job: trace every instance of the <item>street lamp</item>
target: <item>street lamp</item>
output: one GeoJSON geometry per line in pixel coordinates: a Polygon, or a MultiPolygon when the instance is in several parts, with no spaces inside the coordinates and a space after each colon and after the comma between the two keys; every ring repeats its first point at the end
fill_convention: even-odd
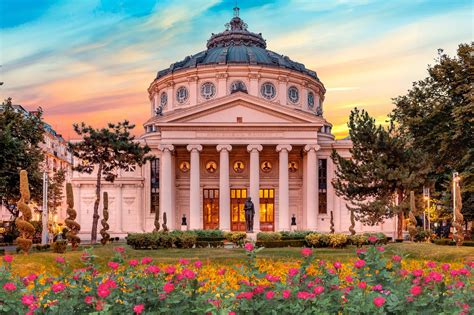
{"type": "MultiPolygon", "coordinates": [[[[453,175],[453,187],[452,191],[453,201],[453,223],[456,222],[456,204],[457,202],[456,197],[456,193],[457,185],[460,179],[459,177],[459,173],[458,172],[454,172],[453,175]]],[[[453,224],[454,229],[453,232],[455,233],[457,232],[456,229],[455,225],[453,224]]]]}
{"type": "MultiPolygon", "coordinates": [[[[423,187],[423,196],[424,198],[427,202],[427,215],[428,219],[427,220],[428,226],[428,230],[430,230],[430,188],[428,187],[423,187]]],[[[426,218],[425,218],[424,223],[425,221],[426,222],[426,218]]],[[[426,226],[426,223],[423,224],[426,226]]],[[[424,215],[425,216],[425,212],[424,215]]],[[[425,229],[426,231],[426,228],[425,229]]]]}

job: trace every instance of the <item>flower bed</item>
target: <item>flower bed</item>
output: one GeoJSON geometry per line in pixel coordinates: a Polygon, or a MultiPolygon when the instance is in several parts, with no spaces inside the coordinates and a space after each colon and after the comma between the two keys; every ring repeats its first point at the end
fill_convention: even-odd
{"type": "Polygon", "coordinates": [[[176,264],[155,264],[152,258],[135,259],[128,257],[124,248],[118,247],[114,258],[107,263],[108,271],[98,272],[96,264],[96,258],[89,249],[82,254],[84,268],[71,270],[63,256],[57,256],[56,263],[63,269],[60,276],[30,274],[25,277],[16,277],[11,265],[13,256],[5,256],[0,271],[0,313],[89,313],[99,311],[116,314],[138,314],[150,312],[154,314],[190,314],[242,314],[246,313],[263,314],[350,314],[354,313],[373,314],[431,313],[466,314],[470,312],[469,305],[473,300],[472,262],[465,265],[429,262],[407,261],[399,256],[384,258],[383,254],[384,248],[374,244],[360,249],[349,263],[334,262],[330,263],[315,259],[312,248],[301,249],[301,260],[290,262],[271,262],[257,259],[256,255],[262,249],[256,249],[253,244],[247,243],[244,247],[248,256],[243,264],[231,267],[182,259],[176,264]]]}

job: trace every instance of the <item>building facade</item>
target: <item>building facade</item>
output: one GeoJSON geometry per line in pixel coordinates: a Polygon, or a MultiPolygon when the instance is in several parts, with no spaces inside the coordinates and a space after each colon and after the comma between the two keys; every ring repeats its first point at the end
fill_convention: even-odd
{"type": "MultiPolygon", "coordinates": [[[[246,198],[251,197],[256,209],[254,227],[255,231],[271,231],[290,230],[292,221],[299,230],[330,231],[332,221],[337,232],[347,232],[350,225],[350,216],[344,199],[337,196],[331,183],[335,173],[335,167],[330,157],[332,150],[350,159],[351,140],[336,140],[331,133],[331,125],[324,117],[325,87],[315,72],[287,57],[266,49],[266,42],[261,35],[248,31],[236,8],[232,19],[223,32],[211,36],[207,43],[207,49],[184,59],[159,72],[149,87],[150,117],[144,124],[145,132],[139,140],[151,148],[155,159],[144,166],[122,170],[118,179],[113,183],[104,183],[103,190],[109,193],[110,226],[113,235],[122,236],[129,232],[153,231],[156,213],[161,217],[166,212],[168,228],[179,229],[185,216],[188,229],[219,229],[229,231],[245,231],[243,204],[246,198]]],[[[95,183],[95,174],[74,174],[75,196],[82,236],[88,239],[92,223],[95,183]]],[[[373,227],[356,224],[357,231],[381,231],[392,237],[395,230],[395,220],[388,220],[383,224],[373,227]]]]}

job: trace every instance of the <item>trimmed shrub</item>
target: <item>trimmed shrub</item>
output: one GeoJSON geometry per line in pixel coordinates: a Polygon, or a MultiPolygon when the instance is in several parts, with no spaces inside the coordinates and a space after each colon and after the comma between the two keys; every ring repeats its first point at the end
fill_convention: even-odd
{"type": "Polygon", "coordinates": [[[193,248],[196,243],[197,239],[197,235],[190,231],[188,232],[182,232],[176,235],[174,235],[175,239],[175,243],[176,247],[181,248],[193,248]]]}
{"type": "Polygon", "coordinates": [[[280,232],[282,241],[283,240],[304,240],[306,236],[312,233],[316,233],[315,232],[309,231],[296,231],[292,232],[288,231],[282,231],[284,232],[280,232]]]}
{"type": "Polygon", "coordinates": [[[219,248],[224,246],[224,244],[223,240],[197,240],[196,243],[196,247],[199,248],[205,248],[209,247],[214,248],[219,248]]]}
{"type": "Polygon", "coordinates": [[[362,234],[357,234],[355,235],[349,235],[348,238],[348,243],[349,243],[358,247],[360,247],[367,244],[368,242],[367,236],[362,234]]]}
{"type": "Polygon", "coordinates": [[[229,232],[225,233],[225,238],[229,241],[234,243],[239,246],[242,246],[246,238],[246,233],[244,232],[229,232]]]}
{"type": "Polygon", "coordinates": [[[418,228],[417,232],[414,237],[414,241],[417,242],[422,242],[429,241],[431,237],[431,233],[432,234],[430,230],[423,230],[422,228],[418,228]]]}
{"type": "Polygon", "coordinates": [[[67,246],[68,241],[66,240],[58,240],[54,242],[53,241],[52,248],[54,253],[62,253],[66,252],[67,246]]]}
{"type": "Polygon", "coordinates": [[[370,236],[374,236],[377,237],[377,240],[375,244],[379,245],[383,245],[388,243],[388,238],[384,233],[380,233],[380,232],[378,233],[364,233],[364,234],[368,239],[370,236]]]}
{"type": "Polygon", "coordinates": [[[261,240],[257,240],[256,245],[258,247],[272,248],[293,247],[301,247],[305,246],[305,242],[304,238],[299,240],[271,240],[265,241],[261,240]]]}
{"type": "Polygon", "coordinates": [[[327,234],[315,233],[309,233],[305,238],[305,240],[308,246],[313,247],[328,247],[330,243],[329,242],[329,237],[327,234]]]}
{"type": "Polygon", "coordinates": [[[198,240],[205,239],[221,239],[221,240],[225,239],[224,234],[225,233],[221,230],[192,230],[191,232],[195,233],[198,239],[198,240]]]}
{"type": "Polygon", "coordinates": [[[334,248],[341,248],[346,246],[348,242],[348,236],[345,234],[340,233],[336,233],[334,234],[330,234],[328,235],[329,241],[329,245],[334,248]]]}
{"type": "Polygon", "coordinates": [[[257,241],[277,241],[281,239],[281,234],[277,232],[259,232],[257,235],[257,241]]]}

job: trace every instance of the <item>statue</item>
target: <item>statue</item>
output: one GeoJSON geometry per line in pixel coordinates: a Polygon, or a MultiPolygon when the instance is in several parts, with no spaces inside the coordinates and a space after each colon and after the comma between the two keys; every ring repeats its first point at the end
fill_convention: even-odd
{"type": "Polygon", "coordinates": [[[255,212],[254,205],[250,197],[248,197],[244,205],[245,216],[246,226],[246,232],[254,233],[253,232],[253,224],[255,212]]]}

